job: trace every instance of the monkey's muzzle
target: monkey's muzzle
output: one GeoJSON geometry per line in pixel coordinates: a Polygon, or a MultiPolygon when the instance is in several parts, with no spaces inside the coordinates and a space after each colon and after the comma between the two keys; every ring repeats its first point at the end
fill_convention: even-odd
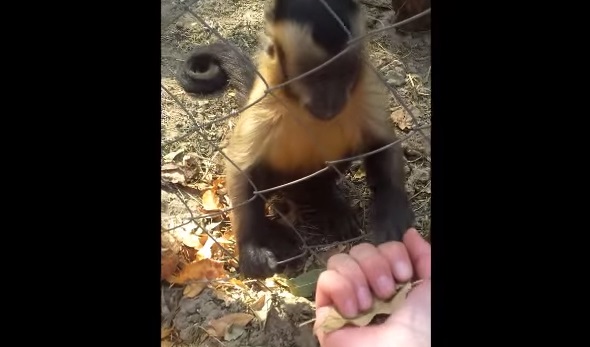
{"type": "Polygon", "coordinates": [[[318,119],[327,121],[332,119],[342,112],[347,102],[347,96],[344,94],[330,94],[322,93],[325,95],[318,95],[314,97],[311,101],[305,104],[306,109],[316,118],[318,119]]]}

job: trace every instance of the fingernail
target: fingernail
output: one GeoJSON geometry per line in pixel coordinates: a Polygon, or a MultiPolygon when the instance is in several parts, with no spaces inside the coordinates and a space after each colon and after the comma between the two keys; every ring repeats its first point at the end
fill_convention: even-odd
{"type": "Polygon", "coordinates": [[[357,293],[360,306],[360,309],[364,311],[365,310],[367,310],[371,307],[372,303],[372,299],[371,294],[367,287],[362,287],[358,289],[358,293],[357,293]]]}
{"type": "Polygon", "coordinates": [[[377,285],[382,296],[388,296],[392,294],[394,290],[394,284],[393,280],[389,277],[384,275],[384,276],[379,277],[377,281],[377,285]]]}
{"type": "Polygon", "coordinates": [[[412,274],[412,270],[408,264],[404,262],[395,262],[393,265],[395,272],[399,278],[400,280],[404,280],[404,281],[411,278],[412,274]]]}

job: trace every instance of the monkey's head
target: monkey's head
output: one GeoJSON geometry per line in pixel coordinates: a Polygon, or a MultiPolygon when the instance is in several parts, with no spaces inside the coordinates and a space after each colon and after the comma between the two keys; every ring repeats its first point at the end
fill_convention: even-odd
{"type": "MultiPolygon", "coordinates": [[[[342,26],[343,24],[354,38],[363,32],[362,15],[357,0],[324,0],[340,20],[340,23],[320,0],[271,0],[265,12],[270,40],[266,53],[273,59],[277,59],[285,81],[295,78],[321,65],[345,49],[350,38],[342,26]]],[[[362,62],[361,48],[356,46],[317,71],[288,84],[284,89],[287,94],[295,99],[317,119],[330,120],[343,110],[358,80],[362,62]]]]}

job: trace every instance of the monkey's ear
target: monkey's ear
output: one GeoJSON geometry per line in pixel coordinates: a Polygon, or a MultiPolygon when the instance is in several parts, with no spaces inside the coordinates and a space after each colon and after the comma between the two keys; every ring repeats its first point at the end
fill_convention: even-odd
{"type": "Polygon", "coordinates": [[[275,59],[276,55],[276,47],[274,43],[271,42],[267,44],[266,49],[266,53],[270,58],[275,59]]]}

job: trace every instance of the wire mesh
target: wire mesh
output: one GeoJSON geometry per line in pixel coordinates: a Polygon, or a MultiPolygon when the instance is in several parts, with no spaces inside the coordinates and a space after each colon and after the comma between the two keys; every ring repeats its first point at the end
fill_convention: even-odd
{"type": "MultiPolygon", "coordinates": [[[[340,24],[342,28],[349,36],[347,47],[333,58],[301,75],[277,85],[270,86],[248,57],[232,45],[228,45],[241,57],[243,57],[244,64],[262,80],[266,87],[264,94],[259,98],[237,110],[221,116],[207,122],[198,122],[194,114],[162,83],[161,89],[174,100],[192,122],[192,126],[183,134],[171,140],[163,142],[162,146],[167,146],[196,134],[210,145],[215,153],[219,153],[232,165],[246,177],[254,192],[253,196],[248,200],[238,205],[225,208],[213,213],[198,214],[193,212],[182,196],[177,190],[176,194],[180,199],[188,211],[190,217],[184,222],[171,228],[162,228],[162,230],[170,231],[200,220],[225,215],[237,207],[250,203],[259,196],[268,204],[268,199],[264,194],[273,192],[307,180],[329,170],[334,170],[343,181],[347,184],[346,175],[338,170],[336,164],[356,161],[375,154],[409,139],[414,136],[421,136],[430,146],[430,139],[423,130],[430,128],[430,124],[421,124],[412,109],[394,87],[388,83],[375,66],[370,62],[366,62],[371,70],[392,94],[397,103],[403,108],[412,121],[412,126],[409,132],[394,142],[372,151],[342,159],[325,162],[325,167],[309,175],[281,185],[261,190],[253,182],[220,148],[214,140],[208,139],[205,129],[211,126],[228,120],[238,115],[267,97],[277,97],[273,92],[323,68],[335,60],[356,45],[373,36],[396,28],[417,19],[430,13],[430,8],[410,18],[382,28],[370,31],[359,37],[354,38],[334,12],[324,0],[318,0],[322,3],[340,24]]],[[[316,245],[308,245],[305,238],[290,220],[278,209],[274,208],[274,212],[288,225],[299,238],[302,243],[302,251],[299,255],[280,261],[279,265],[305,256],[310,253],[317,256],[316,250],[329,246],[324,244],[316,245]]],[[[230,42],[223,36],[197,13],[187,6],[183,9],[220,41],[228,43],[230,42]]],[[[217,244],[222,250],[237,262],[238,261],[221,243],[217,242],[206,228],[202,228],[217,244]]],[[[365,234],[347,241],[360,240],[369,234],[365,234]]],[[[162,185],[169,185],[169,183],[162,181],[162,185]]],[[[410,199],[421,193],[417,192],[410,199]]]]}

